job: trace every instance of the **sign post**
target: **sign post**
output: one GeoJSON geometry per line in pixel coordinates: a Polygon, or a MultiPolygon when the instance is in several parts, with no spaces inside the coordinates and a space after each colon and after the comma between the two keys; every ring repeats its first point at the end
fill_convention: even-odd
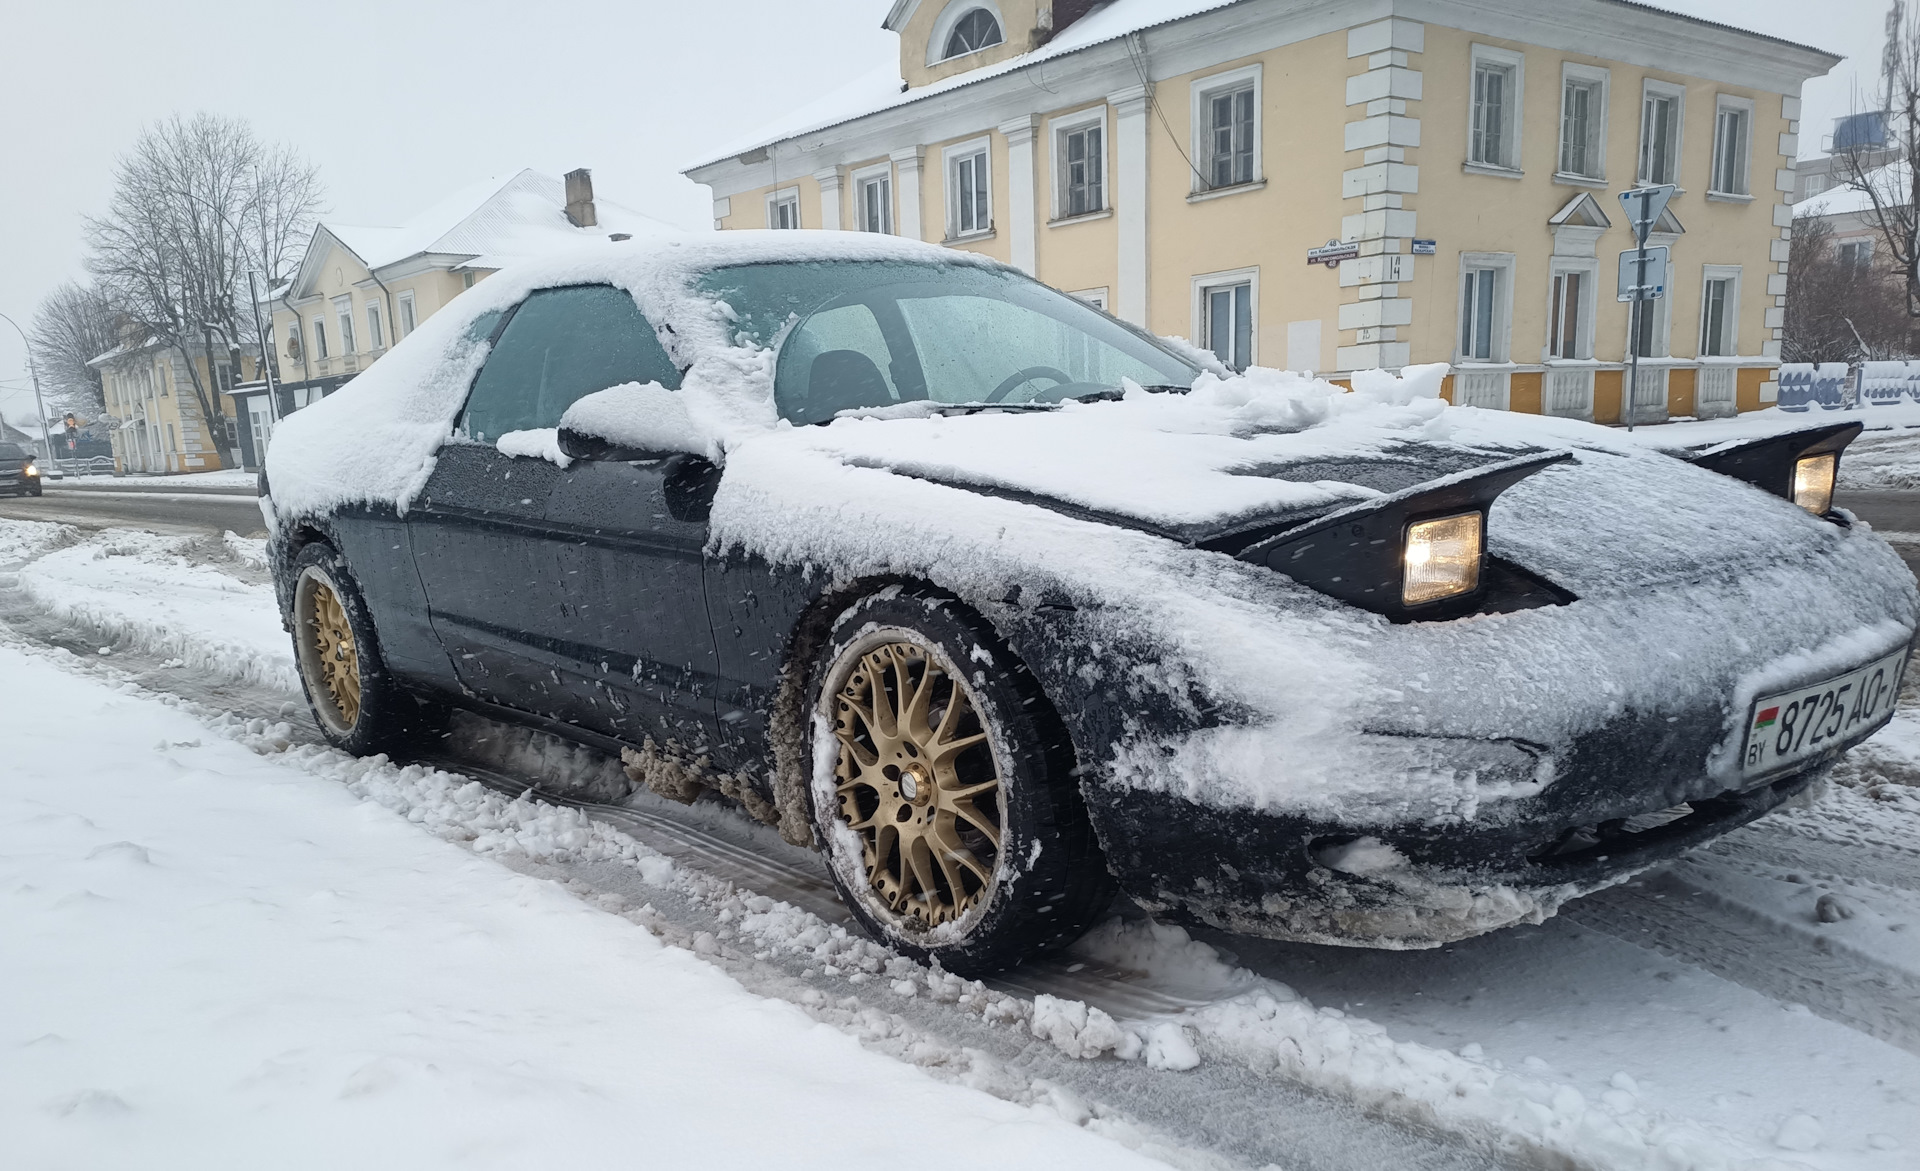
{"type": "Polygon", "coordinates": [[[1664,296],[1668,249],[1662,245],[1649,250],[1645,241],[1675,192],[1674,184],[1664,184],[1625,191],[1619,195],[1636,240],[1636,248],[1621,253],[1621,270],[1618,299],[1631,303],[1629,346],[1630,372],[1625,413],[1627,430],[1632,432],[1637,406],[1639,342],[1642,317],[1650,302],[1664,296]]]}

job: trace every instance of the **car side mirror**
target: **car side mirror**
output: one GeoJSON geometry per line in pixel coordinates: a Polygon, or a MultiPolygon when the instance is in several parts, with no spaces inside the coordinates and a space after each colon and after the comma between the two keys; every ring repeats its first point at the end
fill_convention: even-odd
{"type": "Polygon", "coordinates": [[[706,523],[710,517],[713,501],[721,482],[722,469],[702,456],[686,454],[672,456],[663,469],[664,476],[663,489],[669,517],[683,523],[706,523]]]}
{"type": "Polygon", "coordinates": [[[570,460],[619,462],[663,459],[675,454],[674,452],[648,450],[622,445],[602,437],[562,426],[558,429],[557,442],[560,452],[570,460]]]}

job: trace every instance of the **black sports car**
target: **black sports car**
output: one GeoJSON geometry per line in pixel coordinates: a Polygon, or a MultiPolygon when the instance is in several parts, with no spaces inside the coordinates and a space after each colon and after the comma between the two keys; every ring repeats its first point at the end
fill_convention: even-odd
{"type": "Polygon", "coordinates": [[[40,496],[43,491],[40,468],[32,453],[19,445],[10,443],[0,443],[0,492],[9,492],[21,495],[40,496]]]}
{"type": "Polygon", "coordinates": [[[1272,370],[1231,375],[1182,343],[1154,338],[995,263],[901,240],[787,231],[617,245],[500,274],[466,294],[341,392],[285,421],[264,475],[278,590],[314,714],[331,741],[353,752],[406,751],[461,706],[619,753],[634,783],[684,801],[712,791],[826,854],[843,897],[874,936],[959,971],[985,972],[1074,939],[1120,888],[1155,913],[1263,935],[1388,947],[1423,946],[1529,920],[1807,794],[1834,758],[1890,718],[1917,618],[1914,581],[1886,544],[1829,506],[1839,454],[1858,427],[1816,427],[1693,451],[1580,423],[1448,407],[1437,395],[1443,367],[1357,376],[1352,391],[1272,370]]]}

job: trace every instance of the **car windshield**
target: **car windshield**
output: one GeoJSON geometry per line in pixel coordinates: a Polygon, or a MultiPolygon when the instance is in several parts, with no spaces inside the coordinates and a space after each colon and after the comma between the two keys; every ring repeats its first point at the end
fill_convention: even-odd
{"type": "Polygon", "coordinates": [[[797,424],[829,421],[839,412],[917,402],[962,406],[989,404],[1019,406],[1114,394],[1125,379],[1150,387],[1187,389],[1201,370],[1140,333],[1080,301],[1012,271],[957,264],[846,261],[751,264],[718,268],[704,275],[700,287],[733,308],[741,332],[758,344],[779,349],[774,387],[780,415],[797,424]]]}
{"type": "Polygon", "coordinates": [[[17,445],[6,443],[0,443],[0,460],[21,460],[29,458],[26,452],[17,445]]]}

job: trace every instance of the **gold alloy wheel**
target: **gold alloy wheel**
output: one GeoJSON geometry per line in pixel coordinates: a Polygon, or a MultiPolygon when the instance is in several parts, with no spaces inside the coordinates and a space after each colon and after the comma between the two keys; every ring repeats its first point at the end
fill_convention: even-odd
{"type": "Polygon", "coordinates": [[[350,729],[357,723],[361,701],[361,686],[358,649],[343,606],[330,583],[313,577],[309,582],[311,593],[311,631],[321,683],[336,709],[344,726],[350,729]]]}
{"type": "Polygon", "coordinates": [[[926,927],[952,922],[977,905],[992,883],[999,859],[1002,823],[1001,784],[986,728],[964,684],[926,649],[909,641],[888,641],[863,652],[833,702],[834,733],[839,742],[835,785],[841,819],[861,838],[870,887],[892,912],[926,927]]]}

